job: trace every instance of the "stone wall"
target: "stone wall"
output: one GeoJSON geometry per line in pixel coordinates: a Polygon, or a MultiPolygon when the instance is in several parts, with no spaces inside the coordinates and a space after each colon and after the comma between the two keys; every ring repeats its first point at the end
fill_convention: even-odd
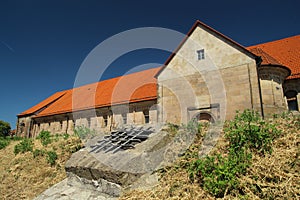
{"type": "Polygon", "coordinates": [[[29,116],[24,118],[18,118],[18,129],[17,134],[28,137],[37,137],[42,130],[49,131],[54,134],[65,134],[63,133],[73,134],[75,126],[82,126],[87,127],[98,132],[107,132],[113,130],[111,129],[119,128],[125,125],[132,124],[142,124],[149,123],[153,124],[157,122],[156,100],[146,101],[136,103],[132,103],[127,105],[118,105],[111,107],[104,107],[96,109],[77,112],[71,113],[67,113],[56,115],[41,117],[37,118],[33,116],[29,116]]]}
{"type": "Polygon", "coordinates": [[[293,91],[295,92],[296,102],[297,100],[298,111],[300,111],[300,78],[296,79],[291,79],[285,80],[284,84],[283,85],[284,94],[286,95],[288,92],[293,91]]]}
{"type": "Polygon", "coordinates": [[[260,66],[259,69],[259,75],[261,87],[262,95],[262,99],[264,111],[264,113],[266,117],[270,117],[274,114],[279,114],[285,111],[287,111],[287,104],[284,95],[283,87],[282,86],[285,79],[289,74],[289,71],[283,67],[275,66],[267,65],[269,66],[260,66]]]}

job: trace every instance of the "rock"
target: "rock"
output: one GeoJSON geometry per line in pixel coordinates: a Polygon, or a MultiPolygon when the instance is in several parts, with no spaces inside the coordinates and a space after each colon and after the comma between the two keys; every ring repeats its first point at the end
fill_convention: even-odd
{"type": "MultiPolygon", "coordinates": [[[[116,200],[117,198],[116,196],[119,195],[118,190],[117,190],[113,193],[115,196],[111,196],[105,193],[103,193],[103,188],[108,188],[101,186],[107,185],[107,183],[103,182],[95,184],[94,182],[81,178],[73,174],[69,174],[68,177],[59,183],[53,186],[45,191],[33,200],[79,200],[77,199],[84,200],[116,200]]],[[[112,191],[114,190],[109,190],[112,191]]]]}
{"type": "Polygon", "coordinates": [[[67,162],[65,166],[68,175],[67,179],[47,190],[35,200],[47,199],[45,200],[56,199],[85,199],[89,200],[96,199],[113,199],[119,197],[124,190],[141,189],[148,189],[158,184],[158,177],[155,173],[155,171],[174,162],[177,158],[183,154],[193,141],[195,135],[187,132],[181,129],[176,135],[171,135],[164,131],[160,131],[153,133],[144,141],[135,145],[133,149],[122,150],[115,152],[106,152],[101,150],[93,152],[93,148],[103,140],[104,136],[100,135],[90,139],[86,144],[85,148],[73,154],[67,162]]]}

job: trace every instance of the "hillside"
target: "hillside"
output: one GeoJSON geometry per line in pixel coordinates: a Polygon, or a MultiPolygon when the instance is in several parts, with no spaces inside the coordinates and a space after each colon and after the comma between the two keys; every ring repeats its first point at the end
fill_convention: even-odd
{"type": "Polygon", "coordinates": [[[253,120],[253,116],[245,115],[242,114],[234,120],[226,124],[225,130],[214,149],[207,158],[199,159],[198,154],[205,132],[204,128],[186,154],[182,157],[173,165],[162,169],[158,172],[161,176],[160,183],[153,189],[144,191],[138,190],[130,191],[123,195],[122,200],[131,200],[146,199],[150,200],[171,199],[272,199],[300,199],[300,162],[299,158],[300,154],[300,115],[296,116],[284,114],[277,116],[266,122],[257,119],[253,120]],[[246,135],[241,133],[242,129],[248,127],[248,121],[253,129],[252,135],[256,131],[262,131],[258,135],[258,141],[265,137],[266,141],[259,146],[259,142],[247,153],[252,154],[248,160],[242,156],[236,156],[233,161],[229,159],[230,155],[230,144],[239,141],[241,146],[242,137],[234,138],[236,140],[230,142],[225,137],[226,134],[246,135]],[[266,152],[260,151],[261,147],[265,147],[266,152]],[[273,142],[268,135],[274,135],[273,142]],[[248,162],[236,162],[243,159],[248,162]],[[246,171],[238,172],[241,168],[246,171]],[[235,167],[241,164],[240,168],[235,167]],[[260,129],[255,128],[260,127],[260,129]]]}
{"type": "MultiPolygon", "coordinates": [[[[227,122],[217,144],[207,157],[199,158],[199,154],[204,136],[207,132],[208,126],[197,124],[198,133],[194,142],[184,155],[178,159],[175,163],[156,172],[160,177],[160,183],[150,190],[135,190],[127,191],[119,198],[123,200],[130,199],[134,200],[145,199],[153,200],[168,199],[300,199],[300,163],[299,159],[300,153],[300,115],[284,114],[265,121],[261,120],[256,114],[250,111],[246,111],[237,115],[234,120],[227,122]]],[[[32,149],[28,148],[31,143],[26,140],[11,140],[9,145],[0,150],[0,195],[1,199],[32,199],[43,191],[66,177],[64,166],[66,161],[70,158],[71,154],[82,147],[82,143],[78,137],[65,135],[57,135],[51,136],[44,134],[40,138],[32,141],[32,149]]],[[[170,124],[168,130],[173,136],[181,127],[170,124]]]]}
{"type": "Polygon", "coordinates": [[[0,199],[10,200],[23,199],[32,199],[45,190],[56,183],[61,181],[66,177],[66,173],[64,169],[64,164],[70,157],[72,153],[81,148],[82,144],[80,139],[77,137],[64,135],[64,137],[56,135],[52,137],[45,137],[45,140],[39,139],[33,140],[32,143],[28,140],[20,139],[10,141],[10,144],[4,148],[0,150],[0,199]],[[17,151],[21,151],[18,154],[17,151]]]}

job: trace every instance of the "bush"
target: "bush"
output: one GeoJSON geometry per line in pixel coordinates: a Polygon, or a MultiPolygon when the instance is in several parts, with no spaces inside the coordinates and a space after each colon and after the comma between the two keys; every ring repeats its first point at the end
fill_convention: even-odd
{"type": "Polygon", "coordinates": [[[201,133],[202,129],[202,124],[196,120],[192,120],[188,122],[187,125],[183,125],[183,129],[184,127],[188,132],[192,133],[196,133],[197,134],[201,133]]]}
{"type": "Polygon", "coordinates": [[[90,136],[94,136],[95,134],[95,130],[92,130],[84,126],[76,126],[74,130],[74,134],[80,138],[83,139],[88,138],[90,136]]]}
{"type": "Polygon", "coordinates": [[[44,151],[46,150],[35,149],[33,152],[33,157],[35,158],[39,156],[44,156],[46,152],[44,151]]]}
{"type": "Polygon", "coordinates": [[[176,135],[179,129],[179,125],[171,123],[167,123],[168,129],[167,127],[166,131],[173,136],[176,135]]]}
{"type": "Polygon", "coordinates": [[[196,178],[201,186],[216,197],[222,197],[226,194],[224,193],[228,193],[232,190],[237,188],[239,184],[238,179],[238,175],[246,173],[246,169],[250,166],[251,155],[245,151],[241,151],[237,154],[231,154],[230,153],[228,157],[224,157],[220,154],[205,157],[204,159],[199,159],[191,163],[188,169],[189,177],[193,182],[196,178]]]}
{"type": "Polygon", "coordinates": [[[2,149],[9,145],[10,141],[9,139],[3,138],[0,137],[0,149],[2,149]]]}
{"type": "Polygon", "coordinates": [[[14,147],[14,153],[15,155],[19,153],[24,153],[29,151],[33,151],[33,143],[31,139],[28,139],[26,138],[24,139],[18,144],[14,147]]]}
{"type": "Polygon", "coordinates": [[[10,133],[11,127],[9,123],[4,121],[0,120],[0,137],[5,137],[9,135],[10,133]]]}
{"type": "Polygon", "coordinates": [[[216,197],[222,197],[227,193],[234,189],[238,189],[239,187],[238,177],[246,173],[247,168],[251,165],[252,152],[264,154],[266,152],[271,153],[273,139],[280,135],[280,131],[276,129],[275,125],[267,123],[261,119],[257,112],[246,110],[242,113],[237,112],[235,119],[230,122],[228,128],[225,129],[225,136],[229,141],[229,146],[227,150],[228,152],[226,158],[219,154],[208,156],[203,159],[198,159],[190,164],[188,168],[189,177],[191,181],[197,180],[203,188],[212,194],[216,197]]]}
{"type": "Polygon", "coordinates": [[[234,119],[229,124],[228,128],[225,129],[225,137],[229,140],[230,144],[230,148],[233,148],[236,152],[245,147],[249,148],[253,151],[259,152],[263,154],[266,152],[271,153],[272,151],[272,143],[275,138],[278,137],[281,132],[277,129],[275,125],[266,122],[261,119],[258,113],[250,110],[246,110],[242,113],[238,112],[234,119]]]}
{"type": "Polygon", "coordinates": [[[56,152],[54,151],[47,151],[47,160],[50,165],[51,163],[51,167],[52,166],[55,164],[58,157],[56,152]]]}
{"type": "Polygon", "coordinates": [[[63,136],[63,137],[66,141],[68,139],[70,135],[68,133],[64,133],[63,136]]]}
{"type": "Polygon", "coordinates": [[[43,146],[46,146],[52,142],[51,139],[51,135],[49,131],[43,131],[45,130],[41,131],[37,138],[38,139],[40,139],[43,146]]]}

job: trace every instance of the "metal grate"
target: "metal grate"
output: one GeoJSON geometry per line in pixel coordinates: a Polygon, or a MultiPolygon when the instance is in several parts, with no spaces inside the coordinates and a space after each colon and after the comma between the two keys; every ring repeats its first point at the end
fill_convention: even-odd
{"type": "Polygon", "coordinates": [[[151,126],[145,129],[142,127],[136,127],[134,128],[128,128],[123,130],[117,131],[112,131],[110,135],[106,136],[101,140],[97,141],[97,144],[93,145],[91,145],[92,150],[89,152],[99,153],[97,152],[104,151],[105,153],[110,152],[114,153],[120,150],[123,150],[135,148],[135,145],[144,141],[147,140],[150,135],[154,132],[151,126]]]}

